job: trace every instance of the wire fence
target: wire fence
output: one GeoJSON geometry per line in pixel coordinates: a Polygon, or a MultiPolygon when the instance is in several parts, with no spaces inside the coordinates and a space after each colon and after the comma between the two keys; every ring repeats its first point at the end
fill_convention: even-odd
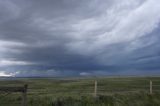
{"type": "MultiPolygon", "coordinates": [[[[77,96],[88,95],[96,97],[96,96],[101,95],[110,95],[118,93],[119,94],[132,93],[145,92],[149,94],[153,94],[159,92],[160,92],[160,80],[145,80],[140,79],[136,80],[127,80],[123,79],[119,80],[117,79],[107,80],[100,79],[96,80],[69,80],[53,81],[51,80],[43,82],[43,81],[27,82],[27,81],[24,82],[29,84],[27,91],[28,101],[32,95],[34,97],[45,96],[56,97],[61,96],[65,96],[67,95],[72,96],[77,96]]],[[[21,94],[13,92],[8,92],[0,91],[0,104],[5,104],[2,106],[12,106],[13,102],[15,105],[13,106],[22,106],[22,102],[23,97],[21,94]]],[[[23,105],[23,106],[27,106],[25,105],[27,104],[23,105]]]]}

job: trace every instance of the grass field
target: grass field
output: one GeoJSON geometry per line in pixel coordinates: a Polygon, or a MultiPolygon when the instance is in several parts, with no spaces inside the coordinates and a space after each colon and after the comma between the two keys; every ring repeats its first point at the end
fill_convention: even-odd
{"type": "MultiPolygon", "coordinates": [[[[28,106],[160,106],[160,77],[120,77],[104,78],[106,77],[100,78],[101,77],[97,78],[74,78],[70,79],[68,78],[64,79],[64,78],[60,79],[50,78],[28,78],[1,79],[0,82],[0,86],[7,86],[11,87],[24,86],[22,85],[27,84],[29,85],[27,95],[27,102],[28,106]],[[98,83],[97,92],[97,98],[93,97],[94,87],[94,82],[96,79],[98,83]],[[149,93],[149,81],[152,80],[153,82],[153,93],[151,96],[149,93]]],[[[0,92],[0,106],[20,106],[21,104],[21,93],[12,93],[0,92]]]]}

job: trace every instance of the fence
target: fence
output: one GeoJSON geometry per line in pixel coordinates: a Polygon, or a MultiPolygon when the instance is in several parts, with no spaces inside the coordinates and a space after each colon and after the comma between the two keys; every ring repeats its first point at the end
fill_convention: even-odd
{"type": "MultiPolygon", "coordinates": [[[[97,97],[97,95],[108,95],[116,93],[121,93],[136,92],[143,91],[147,93],[152,94],[158,92],[160,92],[160,80],[152,80],[154,81],[146,80],[138,80],[134,81],[126,80],[92,80],[86,80],[81,79],[83,80],[69,80],[47,81],[47,83],[45,83],[45,86],[41,88],[34,87],[29,89],[29,92],[35,95],[38,94],[38,95],[53,94],[53,96],[60,95],[64,96],[65,95],[79,95],[77,96],[84,95],[92,95],[95,97],[97,97]]],[[[39,84],[38,86],[40,86],[39,84]]],[[[41,83],[42,85],[42,82],[41,83]]]]}
{"type": "MultiPolygon", "coordinates": [[[[149,94],[151,94],[152,96],[153,92],[153,84],[151,80],[150,79],[148,86],[149,84],[149,94]]],[[[94,86],[95,84],[94,89],[94,97],[97,97],[97,88],[98,88],[97,84],[97,80],[95,80],[95,82],[94,86]]]]}
{"type": "MultiPolygon", "coordinates": [[[[24,82],[27,82],[30,86],[28,89],[26,84],[22,87],[0,87],[0,91],[7,92],[21,92],[22,94],[22,106],[27,106],[27,98],[27,94],[29,94],[28,96],[33,96],[33,98],[39,97],[39,96],[43,97],[50,95],[49,97],[53,97],[62,96],[62,97],[66,95],[72,96],[73,95],[81,96],[82,95],[92,95],[95,97],[102,94],[104,95],[112,93],[119,93],[143,91],[152,95],[153,94],[157,92],[157,91],[160,92],[160,81],[159,79],[155,80],[138,79],[82,79],[74,80],[76,79],[70,80],[60,80],[48,79],[46,80],[42,79],[32,80],[33,79],[25,81],[24,82]]],[[[14,84],[17,84],[18,82],[15,81],[15,83],[13,80],[14,84]]],[[[24,83],[23,82],[23,80],[21,82],[19,83],[24,83]]],[[[11,83],[9,80],[8,83],[11,83]]],[[[30,100],[32,97],[28,99],[30,100]]],[[[0,100],[1,102],[1,98],[0,100]]]]}

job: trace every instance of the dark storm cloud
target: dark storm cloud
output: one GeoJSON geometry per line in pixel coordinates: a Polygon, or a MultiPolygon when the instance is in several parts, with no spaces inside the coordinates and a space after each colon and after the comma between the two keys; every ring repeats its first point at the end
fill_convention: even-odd
{"type": "Polygon", "coordinates": [[[158,73],[160,68],[158,62],[160,62],[159,53],[160,53],[159,40],[159,36],[160,32],[158,31],[159,27],[160,15],[157,15],[160,9],[157,0],[124,0],[120,4],[118,0],[79,0],[81,1],[73,0],[38,0],[40,1],[32,0],[0,0],[0,62],[1,66],[0,67],[1,73],[19,76],[40,76],[87,75],[104,75],[132,74],[145,73],[145,70],[151,70],[153,74],[158,73]],[[151,8],[154,4],[155,6],[151,8]]]}

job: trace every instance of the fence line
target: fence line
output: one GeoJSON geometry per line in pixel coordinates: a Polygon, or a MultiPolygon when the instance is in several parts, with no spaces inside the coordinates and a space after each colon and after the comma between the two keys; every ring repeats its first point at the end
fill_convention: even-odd
{"type": "MultiPolygon", "coordinates": [[[[152,80],[150,80],[149,87],[149,94],[151,94],[152,96],[153,92],[153,84],[152,80]]],[[[97,95],[97,86],[98,82],[96,81],[95,81],[94,94],[95,98],[97,95]]],[[[104,89],[101,89],[98,91],[102,90],[104,89]]]]}
{"type": "MultiPolygon", "coordinates": [[[[115,92],[135,92],[140,90],[144,90],[143,89],[149,93],[149,94],[153,94],[154,92],[152,91],[160,91],[156,89],[156,85],[157,87],[159,89],[158,87],[159,87],[158,83],[154,82],[154,80],[149,80],[145,82],[145,85],[141,85],[140,83],[137,83],[137,86],[133,84],[128,83],[130,84],[128,85],[126,84],[122,81],[123,82],[118,85],[125,84],[125,85],[126,86],[122,85],[122,88],[115,86],[109,85],[106,81],[103,85],[101,81],[95,80],[93,83],[93,79],[92,81],[89,81],[89,83],[84,82],[84,83],[78,83],[80,82],[76,83],[74,81],[75,85],[74,86],[80,85],[81,87],[83,84],[85,85],[89,85],[89,89],[87,86],[86,89],[79,88],[77,89],[72,89],[71,91],[67,91],[71,89],[62,90],[64,89],[54,89],[47,91],[40,91],[43,90],[43,88],[33,89],[35,90],[39,90],[39,91],[35,93],[39,94],[37,93],[45,93],[47,94],[49,92],[54,94],[54,91],[56,94],[59,90],[61,94],[61,92],[74,93],[91,94],[95,97],[97,97],[98,93],[100,94],[104,93],[105,94],[115,92]],[[129,90],[130,88],[134,88],[130,90],[129,90]],[[141,88],[137,90],[136,90],[137,88],[141,88]],[[107,86],[104,85],[108,84],[107,85],[107,86]],[[111,88],[108,87],[112,86],[111,87],[111,88]]],[[[29,89],[26,88],[29,86],[25,85],[22,87],[0,87],[0,91],[7,92],[21,92],[22,94],[22,106],[27,106],[27,90],[29,90],[29,93],[34,93],[31,88],[29,89]]],[[[116,86],[116,83],[112,84],[114,85],[115,84],[116,86]]]]}
{"type": "MultiPolygon", "coordinates": [[[[41,89],[36,89],[39,90],[41,91],[38,91],[40,93],[45,93],[49,92],[54,94],[54,92],[56,93],[60,92],[59,93],[63,92],[70,93],[83,93],[81,94],[86,93],[86,95],[88,91],[88,94],[92,93],[95,98],[99,92],[100,93],[107,91],[105,92],[107,93],[108,91],[108,93],[112,92],[110,93],[117,92],[124,92],[122,91],[127,92],[138,91],[142,91],[142,90],[146,91],[150,94],[153,94],[153,91],[160,91],[160,90],[158,90],[160,85],[153,84],[153,81],[149,80],[147,85],[147,81],[145,84],[146,85],[139,85],[141,84],[133,85],[135,84],[129,85],[131,84],[127,85],[123,85],[119,87],[117,86],[112,86],[111,84],[111,88],[109,84],[104,88],[103,89],[103,85],[106,85],[104,84],[102,85],[96,80],[93,82],[94,81],[87,83],[85,81],[84,86],[87,85],[89,85],[89,89],[88,87],[82,88],[84,89],[78,88],[80,86],[83,86],[83,83],[74,83],[76,84],[73,86],[79,86],[77,88],[75,87],[74,88],[73,90],[73,87],[71,92],[70,89],[64,89],[66,88],[60,89],[52,89],[48,91],[42,91],[41,90],[43,90],[43,88],[41,89]]],[[[35,92],[31,92],[29,93],[33,93],[35,92]]]]}

